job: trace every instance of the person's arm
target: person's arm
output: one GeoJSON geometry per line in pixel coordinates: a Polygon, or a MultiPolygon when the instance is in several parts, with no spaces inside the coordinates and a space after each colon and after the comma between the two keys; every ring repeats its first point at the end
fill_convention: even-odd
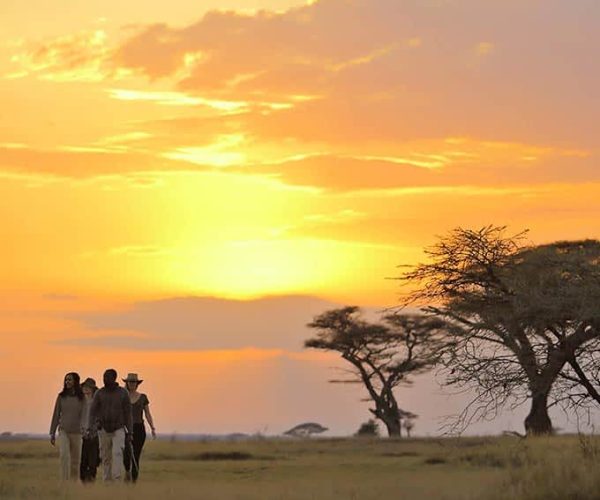
{"type": "Polygon", "coordinates": [[[132,436],[133,431],[132,416],[132,407],[128,392],[124,388],[122,391],[122,401],[123,421],[127,428],[127,432],[132,436]]]}
{"type": "Polygon", "coordinates": [[[52,417],[49,435],[50,435],[50,442],[54,447],[55,441],[56,431],[58,427],[59,423],[60,416],[61,410],[61,398],[59,395],[56,400],[52,417]]]}
{"type": "Polygon", "coordinates": [[[94,395],[90,409],[88,417],[87,428],[91,430],[97,430],[97,423],[98,419],[97,415],[98,415],[101,408],[101,401],[99,395],[99,390],[94,395]]]}
{"type": "Polygon", "coordinates": [[[156,431],[152,416],[150,411],[149,404],[149,403],[146,397],[146,402],[143,408],[144,413],[148,422],[150,426],[153,439],[156,439],[156,431]]]}
{"type": "Polygon", "coordinates": [[[84,399],[81,401],[80,416],[80,427],[81,433],[83,437],[87,437],[87,430],[89,422],[89,414],[86,407],[88,403],[84,395],[84,399]]]}

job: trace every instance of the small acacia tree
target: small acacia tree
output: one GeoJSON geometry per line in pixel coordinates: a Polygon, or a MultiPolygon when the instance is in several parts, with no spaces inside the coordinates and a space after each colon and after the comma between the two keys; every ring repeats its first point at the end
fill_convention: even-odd
{"type": "Polygon", "coordinates": [[[408,439],[409,438],[411,437],[411,433],[414,427],[415,427],[415,423],[414,421],[419,416],[410,412],[404,412],[403,419],[403,426],[407,434],[408,439]]]}
{"type": "Polygon", "coordinates": [[[488,226],[476,231],[457,228],[427,251],[429,261],[419,265],[401,278],[413,287],[406,303],[428,304],[424,311],[453,323],[456,327],[447,329],[454,347],[445,351],[441,359],[446,369],[446,384],[472,391],[474,398],[459,418],[459,424],[466,425],[473,419],[494,416],[504,405],[514,406],[530,401],[530,410],[525,420],[527,434],[546,434],[553,431],[548,409],[551,404],[596,396],[594,384],[584,371],[598,375],[597,359],[592,354],[597,351],[600,335],[600,242],[588,240],[533,246],[524,246],[524,234],[506,237],[504,227],[488,226]]]}
{"type": "Polygon", "coordinates": [[[352,365],[350,379],[330,381],[340,383],[362,383],[370,396],[367,400],[374,402],[374,408],[370,408],[371,413],[385,424],[389,436],[400,436],[402,414],[393,391],[398,385],[411,383],[409,376],[429,370],[437,363],[442,346],[445,323],[437,318],[422,315],[398,314],[388,314],[382,317],[382,323],[370,323],[361,318],[359,307],[346,307],[326,312],[318,316],[308,326],[318,331],[316,336],[305,341],[305,347],[338,352],[342,358],[352,365]]]}

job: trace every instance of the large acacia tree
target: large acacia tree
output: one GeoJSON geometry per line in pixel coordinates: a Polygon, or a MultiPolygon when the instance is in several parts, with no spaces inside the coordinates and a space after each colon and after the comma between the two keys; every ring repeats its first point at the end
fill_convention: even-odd
{"type": "Polygon", "coordinates": [[[458,422],[465,425],[473,419],[492,416],[507,405],[514,407],[529,401],[530,409],[524,423],[527,434],[544,434],[553,432],[548,407],[560,402],[575,402],[598,396],[593,380],[598,374],[597,358],[593,354],[598,350],[600,335],[600,242],[593,240],[560,242],[528,247],[524,242],[525,232],[515,236],[506,236],[506,228],[489,226],[478,230],[456,229],[427,250],[428,262],[419,265],[401,278],[411,286],[407,303],[420,303],[427,312],[454,323],[457,327],[447,330],[454,348],[445,350],[442,360],[448,385],[471,391],[475,395],[458,422]]]}
{"type": "Polygon", "coordinates": [[[308,326],[318,331],[315,336],[305,341],[305,347],[338,352],[351,366],[351,377],[343,380],[332,380],[332,382],[359,383],[365,387],[374,407],[369,409],[375,417],[383,422],[387,429],[389,436],[401,436],[401,421],[406,412],[399,408],[394,392],[397,385],[411,383],[409,376],[429,370],[438,360],[443,342],[445,323],[434,317],[410,314],[386,314],[380,323],[372,323],[362,319],[359,307],[345,307],[326,312],[316,317],[308,326]]]}

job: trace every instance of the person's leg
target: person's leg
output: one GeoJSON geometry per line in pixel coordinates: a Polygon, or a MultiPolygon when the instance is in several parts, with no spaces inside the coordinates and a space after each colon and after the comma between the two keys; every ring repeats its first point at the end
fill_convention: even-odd
{"type": "Polygon", "coordinates": [[[100,462],[99,444],[99,440],[98,435],[90,439],[90,455],[89,459],[90,463],[89,467],[90,475],[90,481],[95,481],[98,467],[100,462]]]}
{"type": "Polygon", "coordinates": [[[125,446],[123,453],[123,463],[125,471],[125,480],[127,481],[132,478],[131,477],[131,463],[132,459],[131,454],[131,447],[129,446],[125,446]]]}
{"type": "Polygon", "coordinates": [[[61,429],[58,436],[59,451],[60,461],[60,476],[62,480],[68,480],[70,475],[70,451],[68,435],[61,429]]]}
{"type": "Polygon", "coordinates": [[[121,471],[123,462],[123,452],[125,445],[125,432],[122,428],[115,431],[113,435],[112,442],[112,479],[120,479],[121,475],[121,471]]]}
{"type": "Polygon", "coordinates": [[[81,460],[81,453],[82,441],[81,434],[77,433],[68,434],[70,453],[70,480],[77,481],[79,477],[79,472],[81,460]]]}
{"type": "Polygon", "coordinates": [[[82,447],[80,469],[80,479],[83,483],[89,481],[90,461],[89,463],[90,455],[90,440],[83,437],[82,442],[82,447]]]}
{"type": "Polygon", "coordinates": [[[103,480],[107,481],[111,480],[112,458],[112,440],[113,434],[109,434],[102,430],[99,432],[99,436],[101,459],[103,467],[103,480]]]}
{"type": "Polygon", "coordinates": [[[141,453],[146,439],[146,433],[144,424],[134,424],[133,443],[133,447],[135,462],[132,468],[132,477],[135,482],[139,475],[141,453]]]}

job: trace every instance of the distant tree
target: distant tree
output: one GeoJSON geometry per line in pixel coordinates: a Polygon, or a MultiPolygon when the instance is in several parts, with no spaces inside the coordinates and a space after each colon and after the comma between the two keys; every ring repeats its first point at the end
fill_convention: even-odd
{"type": "Polygon", "coordinates": [[[5,431],[0,433],[0,440],[11,440],[13,437],[13,433],[9,431],[5,431]]]}
{"type": "Polygon", "coordinates": [[[531,409],[524,422],[527,434],[545,434],[553,432],[548,407],[556,403],[576,404],[583,399],[594,397],[594,384],[583,370],[597,377],[600,328],[600,242],[593,240],[562,242],[528,247],[524,243],[525,233],[507,237],[505,227],[488,226],[478,230],[456,229],[425,252],[429,259],[401,277],[411,288],[405,304],[424,306],[424,311],[453,323],[454,327],[449,329],[449,346],[441,357],[448,385],[471,391],[475,396],[455,424],[465,427],[474,419],[494,417],[504,406],[514,407],[529,401],[531,409]]]}
{"type": "Polygon", "coordinates": [[[402,425],[405,430],[407,434],[407,437],[410,438],[411,436],[412,429],[413,429],[415,425],[414,420],[418,417],[417,415],[410,412],[408,412],[404,411],[402,417],[402,425]]]}
{"type": "Polygon", "coordinates": [[[324,432],[328,430],[327,428],[317,423],[310,422],[306,423],[300,424],[285,432],[284,431],[284,435],[295,437],[309,437],[314,434],[319,434],[324,432]]]}
{"type": "Polygon", "coordinates": [[[379,427],[377,423],[374,419],[369,419],[368,421],[363,423],[360,427],[356,433],[356,437],[379,437],[379,427]]]}
{"type": "Polygon", "coordinates": [[[352,365],[351,379],[330,381],[336,383],[361,383],[367,390],[369,397],[366,401],[372,401],[375,407],[369,409],[375,417],[384,423],[389,436],[400,436],[402,415],[394,394],[394,389],[401,384],[411,384],[409,376],[430,370],[438,361],[443,341],[445,323],[433,317],[411,314],[388,314],[383,316],[381,323],[370,323],[362,319],[359,307],[346,307],[326,312],[316,317],[308,326],[318,331],[316,336],[305,341],[305,347],[338,352],[344,360],[352,365]]]}

